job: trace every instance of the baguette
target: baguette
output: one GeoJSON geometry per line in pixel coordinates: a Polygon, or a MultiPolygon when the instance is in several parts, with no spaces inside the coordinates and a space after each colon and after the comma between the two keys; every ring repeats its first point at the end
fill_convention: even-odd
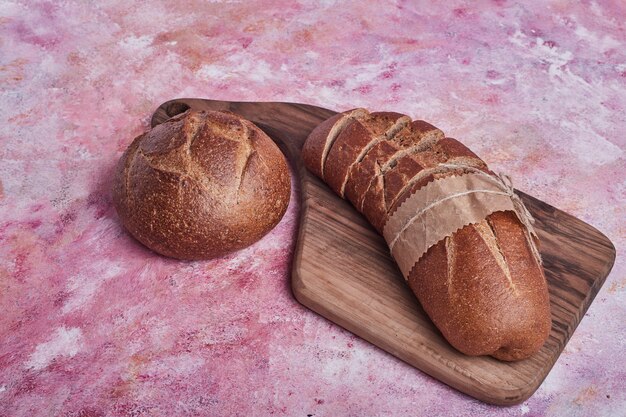
{"type": "MultiPolygon", "coordinates": [[[[491,214],[481,221],[464,227],[430,247],[411,269],[407,278],[408,284],[431,319],[451,345],[467,355],[490,355],[500,360],[511,361],[526,358],[538,351],[547,338],[551,327],[550,307],[547,286],[542,266],[534,255],[532,237],[513,211],[500,211],[491,214]]],[[[415,192],[434,180],[478,171],[495,176],[480,158],[457,140],[445,137],[442,131],[423,121],[413,121],[396,113],[372,113],[359,109],[338,115],[324,122],[308,137],[303,149],[303,158],[307,167],[330,186],[338,195],[350,201],[368,220],[377,231],[381,234],[389,217],[415,192]]]]}

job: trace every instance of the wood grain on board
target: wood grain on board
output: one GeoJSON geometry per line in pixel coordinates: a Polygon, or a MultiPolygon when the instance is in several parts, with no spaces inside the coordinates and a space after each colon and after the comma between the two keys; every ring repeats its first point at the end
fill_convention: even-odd
{"type": "Polygon", "coordinates": [[[190,108],[198,110],[229,110],[254,122],[269,134],[288,155],[300,178],[302,204],[300,225],[293,263],[291,282],[295,297],[307,307],[406,362],[462,392],[486,402],[501,405],[517,404],[528,398],[539,386],[554,364],[609,273],[615,259],[615,249],[609,240],[596,229],[580,220],[524,193],[518,192],[536,220],[535,226],[541,241],[541,251],[549,287],[552,315],[552,329],[549,339],[538,353],[528,359],[516,362],[502,362],[490,357],[471,357],[460,353],[450,346],[431,322],[404,281],[392,258],[383,239],[351,205],[337,196],[322,182],[307,171],[301,160],[300,151],[309,132],[320,122],[333,115],[334,111],[304,104],[257,102],[230,102],[199,99],[177,99],[162,104],[151,118],[153,126],[190,108]]]}

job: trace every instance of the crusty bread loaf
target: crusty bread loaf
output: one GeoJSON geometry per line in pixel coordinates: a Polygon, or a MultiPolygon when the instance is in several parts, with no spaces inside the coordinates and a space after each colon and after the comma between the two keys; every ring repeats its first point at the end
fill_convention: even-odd
{"type": "Polygon", "coordinates": [[[113,200],[122,223],[137,240],[158,253],[180,259],[209,259],[246,247],[261,238],[279,222],[286,210],[290,196],[290,177],[285,158],[271,139],[255,125],[232,113],[211,111],[205,112],[188,111],[167,121],[135,139],[120,159],[114,181],[113,200]]]}
{"type": "MultiPolygon", "coordinates": [[[[546,281],[540,264],[533,254],[529,234],[514,212],[494,212],[479,223],[466,226],[432,246],[419,260],[409,273],[408,283],[427,313],[445,337],[455,348],[469,355],[491,355],[502,360],[516,360],[528,357],[539,350],[548,336],[551,326],[550,308],[546,281]]],[[[416,191],[435,179],[479,171],[493,175],[484,162],[457,140],[445,137],[440,130],[422,120],[410,122],[396,113],[380,124],[380,113],[364,114],[361,108],[357,118],[349,113],[337,115],[323,123],[308,138],[303,150],[303,159],[311,171],[328,183],[337,194],[348,199],[381,234],[389,217],[416,191]],[[350,153],[342,152],[342,158],[331,158],[339,144],[350,153]],[[377,130],[364,128],[376,124],[377,130]],[[341,177],[329,179],[329,173],[341,177]],[[311,150],[326,149],[324,153],[311,150]]]]}

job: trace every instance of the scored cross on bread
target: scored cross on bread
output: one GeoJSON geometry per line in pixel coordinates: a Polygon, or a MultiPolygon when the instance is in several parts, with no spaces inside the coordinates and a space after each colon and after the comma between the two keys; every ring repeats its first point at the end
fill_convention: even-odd
{"type": "MultiPolygon", "coordinates": [[[[531,236],[513,211],[494,212],[480,222],[466,226],[432,246],[414,265],[407,277],[408,283],[429,316],[445,337],[455,348],[469,355],[490,355],[503,360],[516,360],[528,357],[539,350],[549,334],[551,323],[547,286],[541,265],[533,254],[531,236]]],[[[355,109],[335,116],[320,124],[310,135],[305,143],[302,154],[306,166],[329,185],[338,195],[349,200],[369,221],[377,231],[382,232],[388,219],[416,191],[437,179],[477,172],[494,175],[480,158],[457,140],[445,137],[442,131],[423,121],[412,121],[402,114],[385,112],[371,113],[363,109],[355,109]]]]}

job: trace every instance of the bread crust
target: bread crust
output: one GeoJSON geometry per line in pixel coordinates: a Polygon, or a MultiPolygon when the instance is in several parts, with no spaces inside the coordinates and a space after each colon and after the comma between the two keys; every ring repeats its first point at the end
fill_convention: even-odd
{"type": "Polygon", "coordinates": [[[519,227],[519,222],[513,212],[496,212],[477,225],[466,226],[451,236],[431,247],[410,272],[408,283],[427,313],[446,339],[457,349],[469,355],[491,355],[501,360],[510,361],[526,358],[540,349],[549,334],[551,326],[549,301],[546,281],[542,269],[534,260],[523,229],[519,227]],[[493,250],[500,251],[506,263],[506,272],[494,258],[493,250]],[[489,230],[495,235],[495,239],[490,239],[489,230]]]}
{"type": "Polygon", "coordinates": [[[314,128],[314,129],[309,135],[303,147],[302,155],[305,165],[318,177],[324,179],[324,165],[329,151],[340,132],[351,122],[355,119],[364,118],[370,113],[366,110],[361,108],[356,108],[343,113],[339,113],[326,120],[314,128]]]}
{"type": "Polygon", "coordinates": [[[122,224],[139,241],[156,252],[169,257],[192,260],[214,258],[245,247],[255,242],[268,232],[279,222],[286,210],[290,196],[290,176],[285,158],[270,138],[252,123],[232,113],[187,111],[184,115],[171,119],[136,138],[122,156],[117,167],[113,190],[113,201],[122,224]]]}
{"type": "Polygon", "coordinates": [[[328,185],[339,195],[343,197],[351,168],[366,156],[373,146],[393,135],[411,120],[399,113],[387,112],[375,112],[364,118],[352,120],[338,135],[332,146],[324,163],[324,178],[328,185]]]}
{"type": "Polygon", "coordinates": [[[419,120],[406,125],[394,135],[376,144],[359,163],[354,164],[350,170],[345,192],[346,196],[361,212],[367,191],[374,183],[377,175],[382,175],[384,171],[390,169],[397,160],[405,155],[426,149],[444,136],[442,131],[427,123],[419,120]]]}

